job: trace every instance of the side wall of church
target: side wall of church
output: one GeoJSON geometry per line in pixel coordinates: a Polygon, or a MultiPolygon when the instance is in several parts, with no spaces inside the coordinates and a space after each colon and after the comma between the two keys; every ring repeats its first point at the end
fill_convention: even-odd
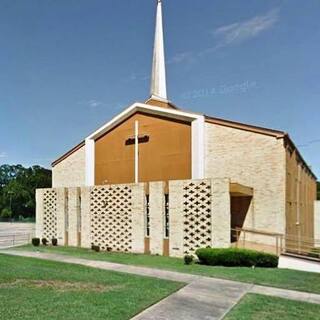
{"type": "Polygon", "coordinates": [[[205,138],[205,177],[210,178],[230,178],[232,182],[239,183],[254,188],[254,195],[248,210],[244,223],[242,227],[247,228],[280,233],[285,233],[286,224],[285,207],[286,199],[285,195],[286,169],[286,157],[282,139],[278,139],[274,137],[219,125],[206,123],[205,138]]]}
{"type": "Polygon", "coordinates": [[[301,238],[307,241],[314,237],[315,228],[314,227],[314,203],[316,199],[316,181],[305,167],[305,165],[301,162],[300,158],[295,150],[290,150],[290,146],[287,146],[286,153],[287,164],[286,169],[287,174],[286,189],[286,204],[287,224],[286,233],[295,239],[301,238]]]}
{"type": "Polygon", "coordinates": [[[316,201],[314,203],[315,209],[314,216],[315,214],[314,220],[315,218],[314,229],[314,236],[318,244],[320,243],[320,201],[316,201]]]}
{"type": "Polygon", "coordinates": [[[52,188],[71,187],[80,187],[85,186],[85,147],[83,146],[71,154],[66,158],[57,164],[52,168],[52,188]]]}

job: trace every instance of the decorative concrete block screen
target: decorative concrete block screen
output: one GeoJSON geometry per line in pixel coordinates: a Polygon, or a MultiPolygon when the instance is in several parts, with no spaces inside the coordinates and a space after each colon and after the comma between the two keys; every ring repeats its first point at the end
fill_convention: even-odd
{"type": "Polygon", "coordinates": [[[136,184],[93,186],[95,187],[42,189],[37,190],[36,231],[37,237],[51,239],[56,237],[59,245],[79,246],[89,248],[93,245],[99,246],[101,250],[107,250],[139,253],[150,252],[154,254],[167,254],[180,257],[186,254],[194,254],[198,248],[208,246],[225,247],[230,245],[230,206],[229,179],[206,179],[197,180],[170,181],[168,185],[163,182],[150,182],[148,187],[145,183],[136,184]],[[147,200],[148,199],[149,210],[147,215],[147,200]]]}
{"type": "Polygon", "coordinates": [[[111,185],[109,186],[99,186],[95,187],[91,190],[90,197],[91,229],[91,235],[92,243],[99,246],[103,250],[107,250],[107,248],[118,251],[131,251],[132,247],[132,188],[128,185],[111,185]]]}
{"type": "Polygon", "coordinates": [[[183,245],[185,254],[194,253],[198,248],[211,246],[212,242],[211,203],[211,186],[210,181],[197,181],[185,182],[183,188],[183,234],[184,238],[183,245]]]}
{"type": "Polygon", "coordinates": [[[49,240],[57,237],[57,193],[55,189],[46,189],[43,194],[43,237],[49,240]]]}

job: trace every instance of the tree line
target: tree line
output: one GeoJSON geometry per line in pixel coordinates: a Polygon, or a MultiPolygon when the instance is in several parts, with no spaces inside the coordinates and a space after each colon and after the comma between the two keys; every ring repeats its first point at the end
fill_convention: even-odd
{"type": "Polygon", "coordinates": [[[11,165],[5,164],[0,166],[0,218],[3,220],[18,220],[31,219],[35,217],[35,190],[38,188],[51,188],[51,170],[42,167],[37,165],[27,168],[21,165],[11,165]]]}

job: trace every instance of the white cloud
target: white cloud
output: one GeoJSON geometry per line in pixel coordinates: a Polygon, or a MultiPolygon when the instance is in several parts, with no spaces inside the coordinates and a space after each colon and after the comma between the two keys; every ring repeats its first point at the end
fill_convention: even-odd
{"type": "Polygon", "coordinates": [[[203,50],[199,52],[195,52],[189,51],[179,53],[175,55],[166,62],[169,64],[171,64],[196,61],[198,58],[215,51],[220,48],[237,44],[241,43],[252,38],[256,37],[263,32],[273,27],[273,26],[279,19],[279,9],[273,9],[265,14],[256,16],[247,20],[222,26],[216,29],[212,32],[217,41],[216,45],[210,47],[203,50]]]}
{"type": "Polygon", "coordinates": [[[194,54],[192,52],[188,51],[189,52],[184,52],[178,53],[171,58],[167,61],[167,64],[174,64],[183,62],[188,61],[190,61],[189,62],[193,60],[193,56],[194,54]]]}
{"type": "Polygon", "coordinates": [[[8,156],[6,152],[0,152],[0,158],[6,158],[8,156]]]}
{"type": "Polygon", "coordinates": [[[92,99],[93,100],[89,100],[88,103],[89,107],[94,108],[98,107],[103,105],[103,103],[99,101],[92,99]]]}
{"type": "Polygon", "coordinates": [[[231,45],[237,44],[249,39],[256,37],[261,33],[269,29],[278,21],[279,17],[279,9],[274,9],[263,15],[256,16],[248,20],[227,25],[218,28],[213,32],[214,36],[218,38],[219,41],[216,48],[231,45]]]}
{"type": "Polygon", "coordinates": [[[301,144],[297,146],[301,148],[304,147],[308,147],[313,145],[314,144],[318,144],[320,143],[320,139],[316,139],[314,140],[308,141],[302,144],[301,144]]]}
{"type": "Polygon", "coordinates": [[[132,73],[130,76],[125,79],[125,81],[130,81],[128,82],[135,81],[146,81],[150,79],[150,76],[148,75],[136,73],[132,73]]]}

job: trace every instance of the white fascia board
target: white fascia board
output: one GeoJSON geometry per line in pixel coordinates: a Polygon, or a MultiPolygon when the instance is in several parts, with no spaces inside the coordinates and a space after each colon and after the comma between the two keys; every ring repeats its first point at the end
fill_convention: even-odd
{"type": "Polygon", "coordinates": [[[100,136],[102,135],[113,127],[117,125],[119,123],[124,119],[130,116],[135,110],[135,104],[133,104],[119,114],[113,118],[111,120],[87,137],[87,139],[96,139],[100,136]]]}
{"type": "Polygon", "coordinates": [[[88,186],[93,186],[95,183],[95,141],[92,139],[87,138],[85,141],[85,185],[88,186]]]}
{"type": "Polygon", "coordinates": [[[192,147],[192,179],[204,179],[205,163],[205,120],[204,116],[201,116],[192,122],[192,137],[191,141],[192,147]]]}
{"type": "Polygon", "coordinates": [[[167,116],[171,118],[188,121],[192,121],[195,119],[197,119],[203,115],[194,113],[190,112],[182,111],[179,110],[160,107],[139,103],[134,104],[137,106],[138,111],[144,111],[150,114],[161,115],[167,116]]]}
{"type": "Polygon", "coordinates": [[[133,114],[138,111],[140,111],[155,115],[161,115],[176,119],[188,121],[192,121],[199,118],[204,117],[198,114],[171,109],[164,108],[162,107],[152,106],[145,104],[139,103],[135,103],[130,106],[112,119],[89,136],[87,139],[96,139],[114,127],[133,114]]]}

